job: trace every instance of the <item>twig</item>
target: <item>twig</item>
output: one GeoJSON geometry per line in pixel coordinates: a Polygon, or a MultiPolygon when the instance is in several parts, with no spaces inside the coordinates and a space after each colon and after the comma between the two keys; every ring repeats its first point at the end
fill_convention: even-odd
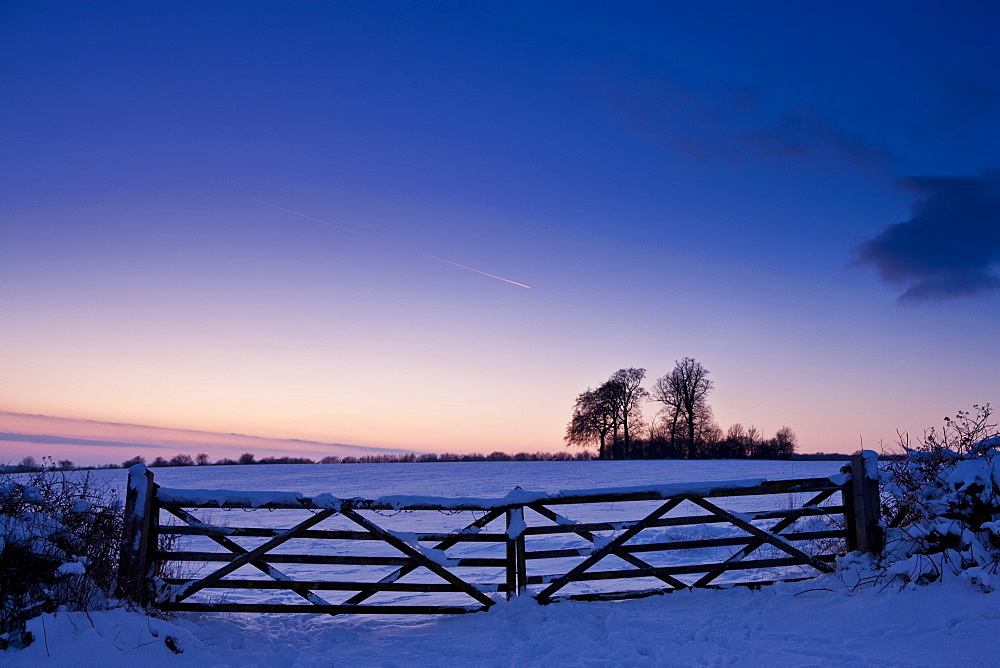
{"type": "Polygon", "coordinates": [[[41,621],[43,629],[43,638],[46,649],[47,656],[51,658],[51,656],[47,640],[47,630],[45,625],[44,616],[42,616],[41,621]]]}

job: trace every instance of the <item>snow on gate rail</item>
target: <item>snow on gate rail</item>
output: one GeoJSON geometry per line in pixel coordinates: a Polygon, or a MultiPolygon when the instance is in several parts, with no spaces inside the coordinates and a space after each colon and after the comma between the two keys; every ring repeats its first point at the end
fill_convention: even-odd
{"type": "Polygon", "coordinates": [[[876,453],[868,451],[854,457],[841,475],[797,480],[747,480],[542,492],[516,489],[501,498],[461,498],[400,495],[367,499],[280,492],[169,489],[155,484],[152,473],[140,464],[130,469],[120,576],[123,594],[140,602],[175,611],[431,614],[485,611],[500,596],[530,595],[540,602],[630,598],[696,587],[756,586],[811,577],[831,570],[836,555],[856,549],[878,552],[880,547],[876,453]],[[229,526],[232,514],[220,521],[214,515],[239,509],[247,510],[258,526],[229,526]],[[755,501],[771,499],[768,508],[753,508],[755,501]]]}

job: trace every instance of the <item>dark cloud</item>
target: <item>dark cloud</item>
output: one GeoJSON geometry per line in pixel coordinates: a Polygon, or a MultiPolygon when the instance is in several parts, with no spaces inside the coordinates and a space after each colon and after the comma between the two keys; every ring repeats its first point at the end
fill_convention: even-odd
{"type": "Polygon", "coordinates": [[[913,177],[902,180],[903,185],[917,195],[918,199],[911,208],[911,219],[887,227],[877,236],[865,242],[858,248],[857,263],[873,265],[884,281],[904,288],[899,301],[916,302],[994,293],[1000,290],[1000,170],[987,170],[979,177],[913,177]]]}

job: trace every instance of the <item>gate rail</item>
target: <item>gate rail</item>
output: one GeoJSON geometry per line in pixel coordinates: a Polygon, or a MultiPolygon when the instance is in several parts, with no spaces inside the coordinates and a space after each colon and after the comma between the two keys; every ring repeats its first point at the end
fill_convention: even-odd
{"type": "Polygon", "coordinates": [[[878,553],[882,550],[876,453],[869,451],[854,456],[839,476],[777,481],[756,480],[571,491],[547,494],[516,489],[499,500],[401,496],[341,499],[325,493],[309,498],[296,493],[187,490],[161,488],[142,464],[130,468],[119,579],[121,594],[141,603],[173,611],[435,614],[484,611],[496,601],[490,594],[530,595],[543,604],[556,600],[604,600],[639,597],[694,587],[753,586],[801,579],[832,571],[836,554],[856,550],[878,553]],[[432,511],[479,516],[458,529],[444,532],[405,533],[382,527],[369,511],[432,511]],[[289,528],[217,526],[194,515],[192,509],[306,510],[309,515],[289,528]],[[344,565],[395,569],[373,581],[297,579],[283,564],[344,565]],[[578,522],[557,512],[565,507],[617,504],[660,501],[638,520],[578,522]],[[206,590],[288,590],[302,599],[300,603],[236,603],[190,600],[206,590]],[[724,509],[713,498],[808,494],[806,502],[787,509],[745,513],[724,509]],[[740,530],[736,536],[665,541],[658,533],[651,542],[631,542],[649,529],[725,524],[740,530]],[[377,540],[394,548],[393,556],[283,552],[298,540],[325,541],[319,545],[362,545],[377,540]],[[736,547],[725,559],[655,566],[647,555],[676,551],[736,547]],[[463,595],[468,604],[365,603],[383,592],[463,595]],[[715,581],[727,572],[800,567],[797,575],[719,584],[715,581]],[[656,585],[612,591],[564,593],[576,583],[641,579],[656,585]],[[190,551],[163,549],[160,536],[206,537],[223,551],[190,551]],[[156,577],[166,563],[216,564],[213,571],[198,578],[156,577]],[[504,544],[503,556],[448,556],[445,550],[470,543],[504,544]],[[536,547],[542,537],[556,535],[584,541],[582,547],[536,547]],[[796,530],[796,521],[811,517],[835,520],[822,530],[796,530]],[[492,570],[494,582],[474,582],[456,572],[471,568],[492,570]],[[351,522],[353,529],[321,529],[316,526],[337,515],[351,522]],[[438,582],[401,582],[412,572],[433,573],[438,582]],[[800,549],[811,541],[827,541],[826,553],[800,549]],[[611,557],[626,567],[594,569],[611,557]],[[329,592],[355,593],[335,603],[327,600],[329,592]],[[162,524],[162,512],[184,524],[162,524]],[[257,539],[255,548],[236,541],[242,538],[257,539]],[[682,505],[699,513],[672,514],[682,505]],[[267,579],[247,578],[250,567],[267,579]],[[539,573],[545,563],[556,572],[539,573]],[[837,542],[844,548],[832,551],[830,545],[837,542]],[[753,555],[765,547],[770,555],[753,555]]]}

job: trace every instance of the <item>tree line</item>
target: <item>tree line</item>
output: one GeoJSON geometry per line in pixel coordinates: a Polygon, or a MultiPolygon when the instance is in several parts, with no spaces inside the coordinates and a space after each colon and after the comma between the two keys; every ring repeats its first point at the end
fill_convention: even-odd
{"type": "Polygon", "coordinates": [[[377,454],[354,456],[328,456],[315,460],[305,457],[265,457],[257,459],[253,453],[244,453],[236,459],[228,458],[211,461],[206,453],[201,453],[193,457],[182,453],[168,459],[161,456],[149,462],[142,456],[136,456],[118,464],[107,464],[96,466],[78,466],[69,460],[54,461],[46,456],[41,463],[31,456],[24,457],[19,464],[0,465],[0,472],[14,473],[129,468],[136,464],[147,464],[151,467],[204,466],[270,464],[336,464],[461,462],[534,461],[587,461],[595,458],[590,451],[585,450],[575,453],[563,452],[528,452],[510,453],[495,451],[488,454],[476,453],[425,453],[377,454]]]}
{"type": "Polygon", "coordinates": [[[798,438],[789,427],[783,427],[771,437],[766,437],[758,427],[735,424],[724,431],[715,421],[707,399],[713,387],[708,370],[693,358],[687,357],[676,362],[671,372],[657,379],[650,390],[641,387],[647,371],[642,368],[623,368],[613,373],[609,379],[596,388],[589,388],[577,396],[565,437],[568,446],[597,446],[597,459],[734,459],[743,458],[766,459],[790,459],[795,453],[798,438]],[[659,409],[653,419],[646,422],[642,407],[651,402],[659,404],[659,409]]]}
{"type": "MultiPolygon", "coordinates": [[[[182,453],[168,460],[158,456],[148,465],[152,467],[208,465],[293,464],[413,463],[444,462],[531,461],[586,461],[594,458],[588,450],[576,453],[560,452],[509,453],[497,451],[488,454],[476,453],[427,453],[375,454],[343,457],[331,455],[315,460],[304,457],[264,457],[257,460],[253,453],[244,453],[237,459],[225,458],[212,462],[208,461],[207,455],[199,455],[193,458],[182,453]]],[[[128,468],[137,463],[147,463],[143,457],[138,456],[122,463],[122,468],[128,468]]]]}

